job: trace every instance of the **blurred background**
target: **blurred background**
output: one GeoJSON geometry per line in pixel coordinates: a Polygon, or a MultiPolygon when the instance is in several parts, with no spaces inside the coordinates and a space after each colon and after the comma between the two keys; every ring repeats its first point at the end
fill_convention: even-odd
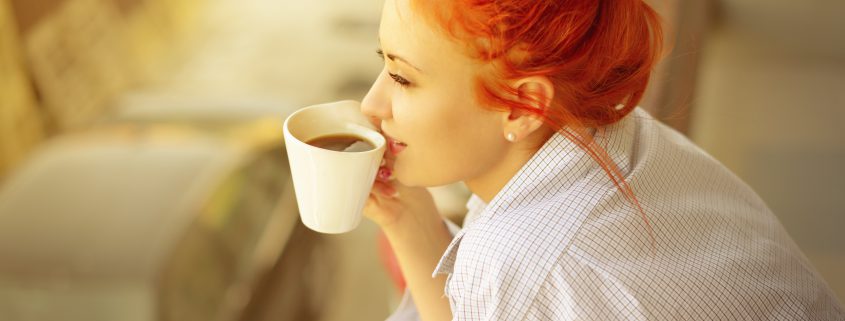
{"type": "MultiPolygon", "coordinates": [[[[365,221],[354,233],[322,236],[299,224],[280,128],[283,118],[302,106],[340,99],[361,99],[382,67],[375,53],[381,1],[161,0],[0,0],[0,305],[1,320],[382,320],[398,304],[400,289],[376,227],[365,221]]],[[[665,19],[670,50],[656,72],[643,106],[666,123],[683,132],[751,185],[767,203],[840,298],[845,297],[845,169],[845,41],[845,2],[837,0],[788,1],[784,0],[661,0],[652,2],[665,19]]],[[[468,191],[461,185],[432,188],[442,214],[460,223],[468,191]]]]}

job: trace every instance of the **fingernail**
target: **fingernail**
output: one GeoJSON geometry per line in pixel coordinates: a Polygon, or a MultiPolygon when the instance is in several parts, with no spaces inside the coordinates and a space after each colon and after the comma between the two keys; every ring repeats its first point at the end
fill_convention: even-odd
{"type": "Polygon", "coordinates": [[[386,181],[389,180],[390,177],[392,173],[390,169],[386,168],[380,168],[378,172],[378,176],[380,180],[386,181]]]}
{"type": "Polygon", "coordinates": [[[393,198],[399,197],[400,193],[399,194],[398,190],[394,190],[394,192],[389,196],[393,198]]]}

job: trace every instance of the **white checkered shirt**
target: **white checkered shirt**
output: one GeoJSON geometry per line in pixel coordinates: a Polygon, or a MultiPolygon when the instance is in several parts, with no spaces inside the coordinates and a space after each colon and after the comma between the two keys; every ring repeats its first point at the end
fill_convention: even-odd
{"type": "MultiPolygon", "coordinates": [[[[617,123],[596,131],[596,140],[619,166],[643,208],[653,229],[654,243],[640,213],[593,160],[577,146],[556,133],[487,205],[474,194],[467,204],[469,211],[464,229],[457,232],[433,274],[449,274],[444,294],[449,297],[454,320],[845,320],[845,312],[833,294],[761,199],[743,182],[683,136],[655,120],[640,108],[617,123]]],[[[390,321],[418,320],[413,302],[407,294],[390,321]]]]}

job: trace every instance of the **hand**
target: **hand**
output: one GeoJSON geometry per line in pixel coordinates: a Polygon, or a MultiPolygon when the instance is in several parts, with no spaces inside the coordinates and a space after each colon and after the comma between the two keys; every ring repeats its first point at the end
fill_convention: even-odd
{"type": "Polygon", "coordinates": [[[417,220],[432,217],[439,220],[439,214],[431,194],[426,188],[404,186],[392,177],[392,173],[395,156],[388,148],[385,152],[384,159],[380,167],[363,212],[365,216],[384,228],[404,218],[411,217],[417,220]]]}
{"type": "Polygon", "coordinates": [[[410,187],[403,185],[393,178],[391,174],[394,158],[388,150],[385,155],[385,160],[380,168],[364,209],[363,214],[383,228],[405,217],[439,216],[438,212],[431,193],[425,187],[410,187]]]}

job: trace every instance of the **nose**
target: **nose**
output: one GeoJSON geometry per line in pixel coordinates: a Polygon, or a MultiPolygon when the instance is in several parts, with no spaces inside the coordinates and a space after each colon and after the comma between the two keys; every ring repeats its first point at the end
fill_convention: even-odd
{"type": "Polygon", "coordinates": [[[364,115],[368,117],[375,126],[380,127],[381,120],[392,119],[392,106],[390,96],[391,87],[387,79],[387,72],[385,67],[376,79],[369,91],[361,102],[361,110],[364,115]]]}

